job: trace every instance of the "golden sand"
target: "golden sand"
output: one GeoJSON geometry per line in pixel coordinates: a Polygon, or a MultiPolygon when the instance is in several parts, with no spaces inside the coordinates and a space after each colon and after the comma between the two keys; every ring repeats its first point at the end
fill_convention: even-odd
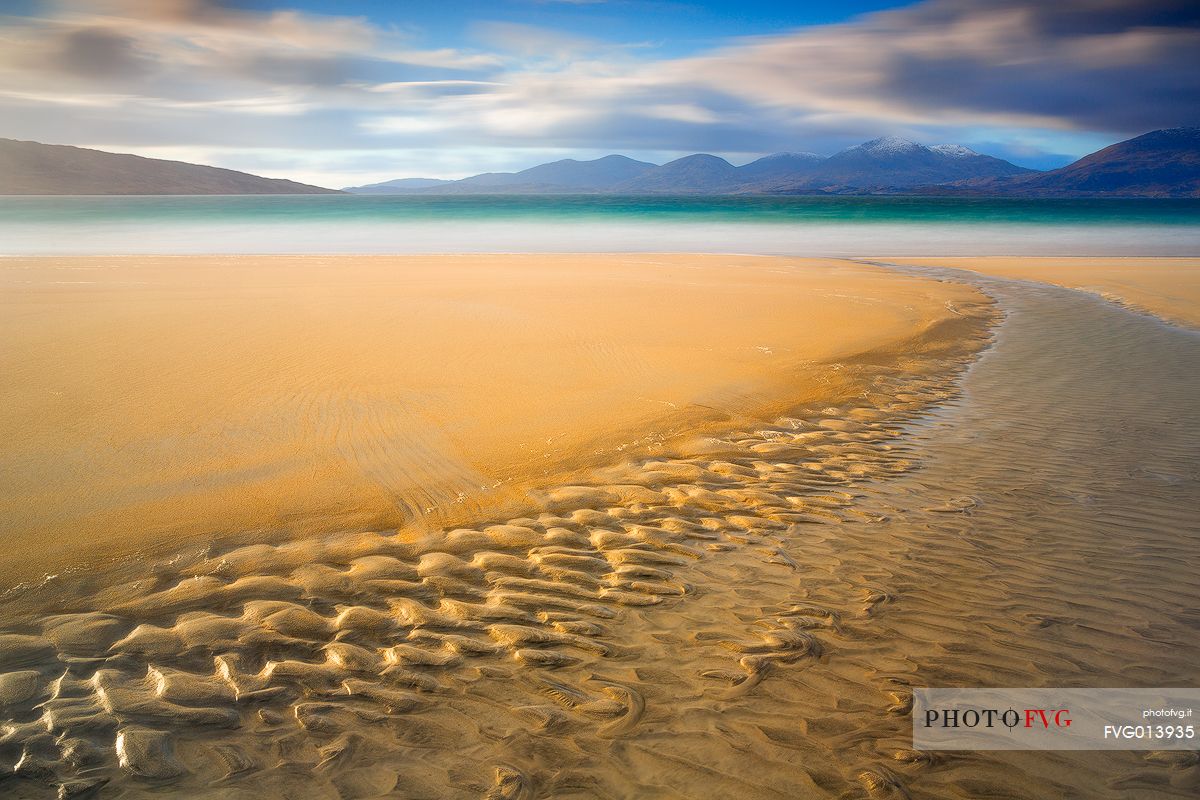
{"type": "Polygon", "coordinates": [[[1130,308],[1154,314],[1168,321],[1200,328],[1200,258],[1088,258],[977,257],[960,258],[887,259],[892,263],[960,268],[1001,277],[1039,281],[1092,292],[1130,308]]]}
{"type": "MultiPolygon", "coordinates": [[[[1188,684],[1200,655],[1195,633],[1197,487],[1193,480],[1200,348],[1191,334],[1057,287],[989,283],[1007,317],[993,348],[976,360],[998,315],[974,290],[850,266],[777,260],[706,260],[712,277],[762,267],[758,280],[830,287],[817,305],[799,289],[778,323],[831,346],[824,360],[776,361],[783,374],[750,376],[719,413],[677,419],[689,430],[662,443],[594,453],[562,474],[528,478],[519,512],[477,506],[453,529],[411,524],[397,531],[350,531],[243,543],[221,540],[53,580],[0,603],[0,789],[15,798],[180,796],[214,800],[641,798],[949,798],[1006,797],[1191,798],[1200,787],[1200,762],[1193,753],[936,753],[911,749],[911,689],[922,686],[1119,686],[1188,684]],[[868,304],[863,321],[901,319],[892,333],[839,352],[827,324],[858,303],[868,304]]],[[[710,347],[689,368],[736,373],[720,342],[743,341],[731,318],[755,313],[714,305],[725,329],[695,334],[710,347]]],[[[686,316],[677,310],[647,313],[656,325],[686,316]]]]}
{"type": "MultiPolygon", "coordinates": [[[[457,351],[488,348],[444,395],[478,414],[513,413],[491,407],[502,400],[555,413],[552,404],[498,367],[533,370],[553,396],[583,405],[590,434],[640,419],[620,397],[573,398],[571,381],[587,384],[595,371],[651,398],[716,407],[689,418],[656,411],[642,432],[682,419],[690,428],[662,445],[601,452],[566,474],[527,484],[522,516],[478,509],[460,528],[333,533],[240,545],[224,541],[55,579],[0,605],[0,765],[18,765],[9,785],[18,798],[114,791],[133,798],[167,790],[195,798],[441,798],[822,796],[821,785],[844,784],[840,755],[797,770],[790,743],[838,746],[795,713],[795,686],[771,676],[800,675],[889,596],[872,579],[838,570],[840,544],[823,531],[882,518],[857,509],[858,486],[909,471],[912,457],[898,441],[902,424],[954,393],[954,377],[986,341],[992,306],[970,288],[899,276],[856,265],[759,259],[642,258],[377,260],[368,267],[418,267],[434,286],[456,285],[475,305],[458,298],[440,326],[457,351]],[[542,336],[524,333],[505,306],[529,309],[542,336]],[[556,351],[556,371],[538,365],[524,348],[556,351]],[[496,384],[491,403],[454,394],[496,384]],[[507,303],[486,306],[480,283],[496,288],[507,303]],[[746,739],[746,712],[768,725],[746,739]],[[521,284],[524,263],[549,271],[521,284]],[[570,291],[548,292],[556,275],[570,291]],[[613,309],[614,297],[641,310],[613,309]],[[583,262],[594,269],[566,280],[583,262]],[[749,712],[764,701],[775,711],[749,712]]],[[[393,357],[416,369],[423,359],[364,340],[365,355],[341,339],[347,386],[364,360],[386,372],[393,357]]],[[[364,282],[352,295],[381,314],[406,293],[364,282]]],[[[388,339],[404,315],[342,317],[388,339]]],[[[208,351],[208,362],[245,353],[245,334],[208,351]]],[[[469,429],[497,451],[507,433],[468,419],[469,429]]],[[[188,297],[193,329],[222,306],[188,297]]],[[[450,368],[445,357],[425,366],[424,387],[450,368]]],[[[259,316],[219,313],[243,334],[259,316]]],[[[234,408],[247,400],[232,393],[203,407],[234,408]]],[[[158,347],[172,347],[178,333],[160,322],[158,347]]],[[[112,424],[142,431],[143,421],[112,416],[112,424]]],[[[429,449],[426,458],[449,460],[453,453],[429,449]]],[[[447,441],[457,433],[450,420],[441,420],[447,441]]],[[[295,297],[274,314],[291,318],[295,297]]],[[[294,371],[305,362],[275,359],[294,371]]]]}
{"type": "Polygon", "coordinates": [[[0,375],[0,532],[6,543],[0,580],[28,579],[94,557],[178,546],[183,537],[258,532],[267,535],[452,523],[524,497],[525,489],[554,473],[612,460],[616,455],[733,419],[754,419],[806,400],[850,391],[831,364],[864,351],[894,346],[942,321],[958,319],[953,307],[979,299],[971,290],[843,263],[752,256],[573,256],[17,258],[0,260],[0,375]]]}

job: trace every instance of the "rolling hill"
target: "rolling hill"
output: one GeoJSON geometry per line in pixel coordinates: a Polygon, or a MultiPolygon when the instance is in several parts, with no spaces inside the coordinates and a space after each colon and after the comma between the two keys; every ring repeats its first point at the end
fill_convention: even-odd
{"type": "Polygon", "coordinates": [[[980,180],[965,182],[954,188],[970,194],[1034,197],[1144,197],[1149,198],[1200,197],[1200,127],[1158,130],[1110,146],[1059,169],[1006,180],[980,180]]]}
{"type": "Polygon", "coordinates": [[[272,179],[227,169],[61,145],[49,145],[36,142],[0,139],[0,195],[211,195],[234,194],[316,194],[337,193],[332,190],[281,179],[272,179]]]}
{"type": "Polygon", "coordinates": [[[539,165],[514,173],[485,173],[455,181],[439,181],[437,185],[417,186],[410,181],[429,179],[404,179],[362,187],[350,187],[345,190],[352,193],[489,194],[562,193],[606,191],[657,167],[653,164],[639,161],[620,155],[610,155],[598,159],[583,161],[567,159],[539,165]],[[377,188],[393,186],[393,192],[379,192],[377,188]],[[403,181],[411,182],[404,185],[396,185],[403,181]]]}
{"type": "Polygon", "coordinates": [[[450,180],[423,178],[402,178],[379,183],[343,188],[343,192],[355,194],[401,194],[451,183],[450,180]]]}

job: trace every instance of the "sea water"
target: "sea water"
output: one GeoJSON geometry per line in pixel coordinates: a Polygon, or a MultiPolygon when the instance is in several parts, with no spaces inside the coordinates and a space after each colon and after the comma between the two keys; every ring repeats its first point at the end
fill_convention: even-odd
{"type": "Polygon", "coordinates": [[[1200,200],[1057,200],[882,197],[633,197],[584,195],[452,196],[267,195],[263,196],[176,196],[0,197],[0,255],[262,253],[605,252],[659,251],[788,254],[815,256],[880,255],[1096,255],[1200,256],[1200,200]]]}

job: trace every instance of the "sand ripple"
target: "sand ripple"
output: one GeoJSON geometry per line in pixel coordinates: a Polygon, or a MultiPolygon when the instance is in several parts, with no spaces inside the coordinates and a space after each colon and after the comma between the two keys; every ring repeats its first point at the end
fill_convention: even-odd
{"type": "Polygon", "coordinates": [[[655,772],[637,768],[678,700],[685,716],[705,701],[725,708],[773,674],[822,659],[825,635],[846,636],[841,619],[882,600],[870,587],[845,586],[837,605],[812,602],[801,546],[812,530],[865,520],[855,509],[858,484],[909,469],[912,459],[897,439],[904,421],[953,391],[953,371],[965,364],[973,345],[944,345],[919,358],[882,355],[844,366],[870,387],[871,401],[831,407],[694,442],[676,457],[646,457],[618,464],[531,496],[536,514],[433,534],[358,534],[246,546],[157,566],[153,574],[95,583],[92,594],[57,600],[61,612],[29,619],[19,632],[0,634],[1,751],[19,796],[119,788],[136,794],[167,784],[190,795],[228,795],[240,788],[297,797],[515,797],[643,793],[655,772]],[[736,596],[754,571],[796,582],[778,607],[756,607],[744,620],[736,596]],[[732,628],[702,609],[720,593],[740,617],[732,628]],[[629,770],[596,770],[605,753],[627,760],[629,770]],[[737,581],[714,580],[713,570],[738,573],[737,581]]]}
{"type": "Polygon", "coordinates": [[[1195,413],[1198,343],[1147,319],[1057,290],[1040,291],[989,283],[1010,314],[995,346],[968,376],[964,401],[955,382],[982,338],[959,352],[913,346],[910,357],[876,356],[845,364],[865,381],[861,399],[694,441],[673,456],[631,459],[536,494],[529,514],[431,535],[384,532],[251,545],[160,564],[137,574],[98,575],[38,614],[11,615],[0,640],[0,791],[15,797],[138,796],[339,798],[730,797],[1189,797],[1200,787],[1200,764],[1188,754],[935,754],[910,750],[912,687],[928,685],[1120,685],[1194,683],[1197,652],[1195,413]],[[1158,406],[1139,407],[1141,393],[1109,378],[1118,367],[1135,388],[1157,380],[1158,406]]]}

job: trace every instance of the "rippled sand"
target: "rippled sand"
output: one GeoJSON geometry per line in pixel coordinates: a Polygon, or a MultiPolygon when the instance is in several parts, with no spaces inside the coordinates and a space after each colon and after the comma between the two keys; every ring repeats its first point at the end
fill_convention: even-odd
{"type": "Polygon", "coordinates": [[[1067,257],[1045,258],[1017,257],[961,258],[886,259],[895,263],[958,268],[1001,277],[1044,282],[1091,292],[1128,307],[1157,315],[1169,321],[1200,328],[1200,258],[1135,258],[1067,257]]]}
{"type": "Polygon", "coordinates": [[[810,391],[781,413],[703,419],[701,431],[650,451],[625,450],[528,489],[519,513],[480,512],[457,528],[344,533],[210,547],[59,580],[5,601],[0,650],[0,790],[16,797],[163,795],[222,798],[628,798],[1192,797],[1200,786],[1200,760],[1192,753],[924,753],[911,750],[911,688],[931,685],[1090,686],[1195,684],[1200,490],[1196,472],[1200,337],[1074,291],[939,272],[894,278],[925,294],[954,293],[938,319],[884,345],[809,366],[798,386],[810,391]]]}
{"type": "Polygon", "coordinates": [[[253,532],[271,535],[454,524],[510,505],[546,475],[613,460],[614,454],[656,446],[676,433],[774,414],[808,398],[850,391],[825,364],[870,349],[891,346],[953,315],[946,305],[975,299],[972,291],[844,263],[755,257],[575,256],[54,258],[0,260],[0,487],[0,584],[34,579],[82,560],[178,546],[187,538],[253,532]]]}

